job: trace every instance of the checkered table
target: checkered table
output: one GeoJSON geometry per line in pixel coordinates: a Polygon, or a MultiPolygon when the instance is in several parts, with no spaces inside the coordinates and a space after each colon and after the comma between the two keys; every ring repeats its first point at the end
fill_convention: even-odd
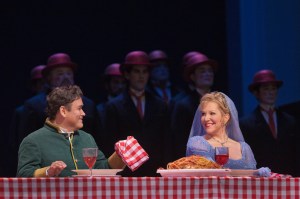
{"type": "Polygon", "coordinates": [[[85,177],[70,177],[66,178],[0,178],[0,198],[140,198],[147,199],[172,198],[176,199],[193,198],[247,198],[251,199],[260,198],[300,198],[300,178],[269,178],[235,177],[95,177],[91,178],[85,177]]]}

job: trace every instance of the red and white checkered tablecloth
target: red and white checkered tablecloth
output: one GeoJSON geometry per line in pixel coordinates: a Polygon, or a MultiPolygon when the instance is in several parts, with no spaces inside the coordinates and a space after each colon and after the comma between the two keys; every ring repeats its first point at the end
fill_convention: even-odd
{"type": "Polygon", "coordinates": [[[240,177],[95,177],[91,178],[87,177],[69,177],[67,178],[0,178],[0,198],[120,198],[124,199],[129,198],[157,199],[164,198],[178,199],[193,198],[244,198],[242,199],[270,198],[293,199],[300,198],[300,178],[262,178],[240,177]]]}

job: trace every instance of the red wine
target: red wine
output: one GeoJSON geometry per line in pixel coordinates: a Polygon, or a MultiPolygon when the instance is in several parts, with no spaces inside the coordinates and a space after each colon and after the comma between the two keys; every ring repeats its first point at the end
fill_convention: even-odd
{"type": "Polygon", "coordinates": [[[227,163],[229,156],[228,154],[223,154],[221,155],[215,155],[215,159],[217,163],[223,166],[223,165],[227,163]]]}
{"type": "Polygon", "coordinates": [[[84,157],[84,160],[87,165],[89,168],[90,169],[93,167],[96,161],[97,157],[84,157]]]}

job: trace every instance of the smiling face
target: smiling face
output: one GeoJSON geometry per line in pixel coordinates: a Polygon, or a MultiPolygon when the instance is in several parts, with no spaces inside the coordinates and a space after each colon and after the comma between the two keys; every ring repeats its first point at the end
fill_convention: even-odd
{"type": "Polygon", "coordinates": [[[202,103],[200,107],[202,115],[201,116],[201,123],[204,128],[208,134],[213,136],[214,135],[221,134],[219,133],[225,132],[226,123],[228,122],[229,118],[229,114],[224,114],[226,113],[222,112],[218,104],[214,102],[207,101],[207,102],[202,103]]]}
{"type": "Polygon", "coordinates": [[[78,99],[74,101],[70,104],[66,106],[62,106],[60,110],[65,119],[64,125],[63,127],[69,131],[74,131],[82,128],[83,126],[83,118],[85,115],[85,114],[82,108],[83,107],[83,103],[81,98],[78,99]]]}

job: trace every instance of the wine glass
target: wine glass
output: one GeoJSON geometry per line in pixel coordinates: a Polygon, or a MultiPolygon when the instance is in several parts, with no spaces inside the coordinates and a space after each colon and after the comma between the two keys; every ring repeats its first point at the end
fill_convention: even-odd
{"type": "Polygon", "coordinates": [[[90,178],[92,175],[92,169],[96,161],[98,154],[98,148],[83,148],[82,151],[82,153],[84,160],[90,171],[90,178]]]}
{"type": "Polygon", "coordinates": [[[229,158],[229,148],[227,147],[215,147],[215,159],[217,163],[223,167],[227,162],[229,158]]]}

